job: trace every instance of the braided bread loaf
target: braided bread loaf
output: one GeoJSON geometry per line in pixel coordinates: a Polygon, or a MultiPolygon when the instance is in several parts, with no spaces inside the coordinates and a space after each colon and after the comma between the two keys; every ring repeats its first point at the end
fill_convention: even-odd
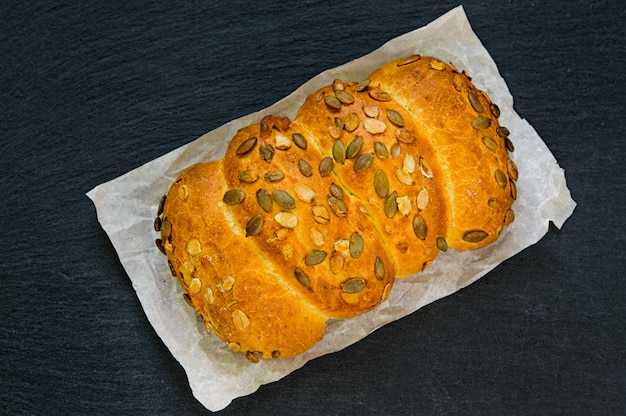
{"type": "Polygon", "coordinates": [[[270,115],[236,132],[223,159],[191,166],[176,179],[159,209],[155,228],[162,233],[156,244],[167,255],[173,275],[179,278],[188,302],[204,319],[207,327],[236,351],[244,352],[250,361],[299,355],[322,338],[328,318],[349,318],[373,309],[387,298],[396,277],[404,277],[428,267],[439,251],[475,249],[494,242],[503,228],[515,218],[511,207],[516,196],[517,167],[507,154],[514,149],[506,128],[498,125],[499,109],[484,93],[476,89],[467,75],[435,58],[416,55],[386,64],[361,83],[337,81],[307,97],[294,120],[270,115]]]}

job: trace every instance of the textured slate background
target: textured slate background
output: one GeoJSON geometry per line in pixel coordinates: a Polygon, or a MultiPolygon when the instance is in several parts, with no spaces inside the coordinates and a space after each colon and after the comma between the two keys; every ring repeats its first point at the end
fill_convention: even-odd
{"type": "MultiPolygon", "coordinates": [[[[72,415],[76,414],[197,415],[210,413],[192,397],[184,372],[153,331],[105,233],[99,227],[92,202],[84,195],[88,190],[184,144],[230,120],[270,105],[316,74],[371,51],[389,39],[430,22],[458,4],[454,2],[360,1],[171,2],[159,1],[93,2],[5,1],[0,4],[0,213],[3,243],[0,266],[0,413],[8,415],[72,415]]],[[[474,29],[491,53],[516,100],[516,110],[535,127],[565,170],[569,186],[579,206],[560,232],[554,229],[540,242],[511,259],[472,286],[385,327],[348,349],[316,360],[282,380],[234,402],[221,415],[273,414],[332,415],[362,414],[480,415],[543,414],[626,415],[624,204],[626,13],[618,1],[508,1],[469,1],[463,4],[474,29]]]]}

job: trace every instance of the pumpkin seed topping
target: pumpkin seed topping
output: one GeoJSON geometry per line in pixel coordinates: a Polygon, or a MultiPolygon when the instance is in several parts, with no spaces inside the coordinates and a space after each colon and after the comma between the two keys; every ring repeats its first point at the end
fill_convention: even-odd
{"type": "Polygon", "coordinates": [[[256,198],[259,205],[265,212],[271,212],[273,207],[273,200],[269,193],[265,190],[265,189],[261,188],[256,191],[256,198]]]}
{"type": "Polygon", "coordinates": [[[294,271],[294,275],[296,279],[300,284],[306,288],[310,288],[310,281],[309,277],[304,271],[297,267],[294,271]]]}
{"type": "Polygon", "coordinates": [[[410,64],[417,61],[417,60],[421,59],[421,55],[417,54],[415,54],[404,58],[397,62],[397,66],[402,66],[410,64]]]}
{"type": "Polygon", "coordinates": [[[157,216],[161,216],[163,212],[165,202],[167,197],[165,196],[167,195],[164,195],[160,198],[159,203],[157,209],[157,216]]]}
{"type": "Polygon", "coordinates": [[[388,93],[378,90],[372,90],[368,91],[368,93],[371,98],[378,101],[385,102],[391,101],[391,97],[388,93]]]}
{"type": "Polygon", "coordinates": [[[241,182],[249,184],[254,183],[259,177],[258,173],[254,170],[246,170],[241,172],[240,173],[238,177],[238,178],[241,182]]]}
{"type": "Polygon", "coordinates": [[[377,119],[369,118],[364,121],[364,127],[367,132],[371,134],[379,134],[383,133],[386,129],[386,124],[382,121],[377,119]]]}
{"type": "Polygon", "coordinates": [[[275,151],[273,147],[269,144],[265,143],[259,147],[259,154],[262,160],[263,160],[269,163],[272,161],[275,151]]]}
{"type": "Polygon", "coordinates": [[[181,185],[178,189],[178,194],[179,198],[183,201],[186,201],[189,195],[189,191],[187,186],[185,185],[181,185]]]}
{"type": "Polygon", "coordinates": [[[235,205],[240,203],[244,200],[245,196],[245,194],[243,190],[239,189],[231,189],[227,191],[226,191],[223,197],[223,202],[229,205],[235,205]]]}
{"type": "Polygon", "coordinates": [[[483,144],[490,150],[493,151],[497,150],[497,143],[492,137],[488,136],[483,136],[482,139],[483,144]]]}
{"type": "Polygon", "coordinates": [[[415,140],[415,136],[411,133],[411,131],[405,128],[401,128],[396,131],[396,139],[399,141],[403,143],[411,143],[415,140]]]}
{"type": "Polygon", "coordinates": [[[374,151],[377,157],[382,160],[387,159],[389,156],[389,152],[386,145],[382,142],[376,141],[374,144],[374,151]]]}
{"type": "Polygon", "coordinates": [[[429,195],[428,190],[424,187],[417,193],[416,198],[416,205],[417,209],[421,212],[421,211],[425,210],[429,202],[429,195]]]}
{"type": "Polygon", "coordinates": [[[272,170],[267,172],[264,174],[264,179],[268,181],[269,182],[276,182],[280,181],[284,178],[284,174],[280,171],[276,170],[272,170]]]}
{"type": "Polygon", "coordinates": [[[433,177],[433,173],[429,165],[423,157],[419,157],[419,164],[421,172],[424,177],[428,179],[433,177]]]}
{"type": "Polygon", "coordinates": [[[313,172],[312,166],[306,161],[302,159],[301,158],[298,162],[298,167],[300,172],[303,176],[308,177],[312,176],[313,172]]]}
{"type": "Polygon", "coordinates": [[[344,145],[342,141],[340,140],[335,140],[332,147],[332,154],[334,159],[337,163],[344,164],[346,156],[346,150],[344,145]]]}
{"type": "Polygon", "coordinates": [[[375,261],[374,268],[374,273],[375,277],[379,280],[383,280],[386,274],[385,266],[384,262],[381,258],[377,256],[375,261]]]}
{"type": "Polygon", "coordinates": [[[511,190],[511,196],[515,201],[517,198],[517,188],[515,182],[511,180],[510,183],[511,187],[510,192],[511,190]]]}
{"type": "Polygon", "coordinates": [[[218,284],[218,287],[221,292],[227,292],[231,290],[233,288],[235,281],[234,277],[229,275],[230,276],[226,276],[220,284],[218,284]]]}
{"type": "Polygon", "coordinates": [[[161,217],[156,216],[153,225],[153,227],[156,232],[160,232],[162,221],[161,217]]]}
{"type": "Polygon", "coordinates": [[[373,157],[369,154],[363,154],[358,157],[353,166],[355,172],[359,173],[364,171],[366,170],[372,165],[373,161],[373,157]]]}
{"type": "Polygon", "coordinates": [[[349,132],[353,132],[358,127],[359,123],[359,118],[357,114],[353,112],[346,115],[344,122],[344,126],[343,127],[349,132]]]}
{"type": "Polygon", "coordinates": [[[472,127],[475,129],[486,129],[490,127],[491,125],[491,119],[485,116],[481,115],[480,115],[474,119],[472,123],[472,127]]]}
{"type": "Polygon", "coordinates": [[[394,143],[391,148],[390,150],[390,154],[392,159],[397,159],[401,153],[401,147],[398,143],[394,143]]]}
{"type": "Polygon", "coordinates": [[[333,169],[333,159],[327,156],[322,159],[319,166],[319,172],[322,177],[328,176],[332,171],[333,169]]]}
{"type": "Polygon", "coordinates": [[[400,168],[399,168],[395,171],[397,179],[403,184],[407,186],[411,186],[416,184],[412,176],[404,170],[400,168]]]}
{"type": "Polygon", "coordinates": [[[500,200],[496,197],[491,197],[490,199],[489,197],[488,204],[489,206],[495,209],[499,209],[501,206],[500,200]]]}
{"type": "Polygon", "coordinates": [[[233,322],[234,327],[238,330],[241,331],[245,330],[249,325],[250,324],[249,319],[246,314],[242,311],[238,309],[235,309],[231,314],[231,318],[233,322]]]}
{"type": "Polygon", "coordinates": [[[292,139],[296,146],[300,148],[301,149],[306,150],[307,146],[307,141],[305,137],[302,134],[298,133],[293,133],[292,135],[292,139]]]}
{"type": "Polygon", "coordinates": [[[436,242],[437,246],[440,251],[445,252],[448,250],[448,245],[446,239],[443,237],[438,237],[436,242]]]}
{"type": "Polygon", "coordinates": [[[483,109],[482,105],[478,97],[473,91],[468,91],[468,96],[469,102],[471,106],[477,113],[482,113],[483,109]]]}
{"type": "Polygon", "coordinates": [[[328,127],[329,133],[329,135],[334,139],[339,139],[341,136],[341,132],[336,126],[332,125],[328,127]]]}
{"type": "Polygon", "coordinates": [[[339,199],[343,199],[344,194],[342,188],[334,183],[333,182],[330,186],[330,189],[331,195],[339,199]]]}
{"type": "Polygon", "coordinates": [[[389,190],[389,182],[386,173],[380,169],[375,172],[374,179],[374,186],[376,193],[378,197],[383,198],[387,197],[389,190]]]}
{"type": "Polygon", "coordinates": [[[355,294],[361,292],[366,286],[366,280],[362,278],[358,277],[353,277],[341,283],[340,288],[346,293],[351,294],[355,294]]]}
{"type": "MultiPolygon", "coordinates": [[[[158,239],[155,239],[155,244],[161,253],[165,255],[167,254],[162,241],[160,238],[156,238],[158,239]]],[[[175,276],[176,276],[175,272],[174,275],[175,276]]]]}
{"type": "Polygon", "coordinates": [[[385,207],[384,205],[385,215],[389,218],[393,218],[398,212],[397,199],[397,195],[396,191],[394,191],[389,195],[388,195],[386,200],[385,201],[385,207]]]}
{"type": "Polygon", "coordinates": [[[467,242],[476,243],[481,241],[485,239],[488,235],[488,233],[482,230],[471,230],[466,232],[463,236],[463,240],[467,242]]]}
{"type": "Polygon", "coordinates": [[[491,103],[493,104],[490,104],[490,109],[495,118],[499,118],[501,114],[500,108],[495,104],[491,103]]]}
{"type": "Polygon", "coordinates": [[[512,209],[508,209],[505,215],[505,221],[504,219],[505,226],[507,226],[513,222],[515,218],[515,214],[513,210],[512,209]]]}
{"type": "Polygon", "coordinates": [[[293,198],[286,191],[280,190],[273,190],[272,193],[272,198],[282,209],[287,210],[291,210],[295,208],[295,202],[293,198]]]}
{"type": "Polygon", "coordinates": [[[334,251],[331,256],[330,259],[329,263],[330,267],[332,273],[337,274],[342,271],[343,267],[344,267],[345,261],[344,255],[339,252],[340,251],[334,251]]]}
{"type": "Polygon", "coordinates": [[[329,108],[337,110],[341,108],[342,103],[341,102],[337,97],[330,95],[325,95],[324,97],[324,101],[325,103],[329,108]]]}
{"type": "Polygon", "coordinates": [[[507,162],[507,170],[510,177],[512,179],[516,181],[518,180],[518,171],[517,166],[513,160],[509,159],[507,162]]]}
{"type": "Polygon", "coordinates": [[[291,142],[288,138],[281,134],[277,134],[274,139],[274,146],[276,149],[283,150],[287,150],[292,147],[291,146],[291,142]]]}
{"type": "Polygon", "coordinates": [[[238,147],[236,150],[236,155],[237,155],[241,156],[246,154],[252,150],[256,144],[257,142],[257,137],[250,137],[242,142],[238,147]]]}
{"type": "Polygon", "coordinates": [[[354,96],[350,93],[344,90],[337,90],[339,91],[335,91],[335,95],[338,100],[342,103],[345,104],[349,104],[347,105],[354,103],[354,96]]]}
{"type": "Polygon", "coordinates": [[[312,250],[311,252],[307,254],[304,260],[305,261],[305,265],[309,266],[313,266],[317,265],[321,263],[325,260],[327,256],[327,252],[326,251],[318,250],[312,250]]]}
{"type": "Polygon", "coordinates": [[[507,137],[511,134],[510,133],[509,129],[503,126],[499,126],[498,128],[497,126],[496,132],[498,135],[499,136],[503,138],[507,137]]]}
{"type": "Polygon", "coordinates": [[[508,180],[507,176],[499,169],[496,169],[495,174],[495,179],[499,186],[504,189],[507,186],[508,180]]]}
{"type": "Polygon", "coordinates": [[[306,185],[301,183],[296,183],[294,186],[294,190],[296,194],[296,195],[301,201],[306,202],[311,202],[315,200],[315,191],[306,185]]]}
{"type": "Polygon", "coordinates": [[[415,171],[416,165],[414,157],[409,153],[406,153],[403,159],[402,170],[406,172],[407,173],[411,174],[415,171]]]}
{"type": "Polygon", "coordinates": [[[370,84],[370,80],[369,79],[365,79],[357,84],[354,89],[355,89],[356,92],[360,92],[366,89],[369,85],[370,84]]]}
{"type": "Polygon", "coordinates": [[[402,195],[404,196],[398,196],[396,199],[397,204],[398,208],[398,212],[405,217],[409,215],[411,211],[411,205],[410,198],[406,195],[402,195]]]}
{"type": "Polygon", "coordinates": [[[274,219],[282,226],[286,228],[295,228],[299,222],[298,218],[295,214],[288,212],[280,212],[275,215],[274,219]]]}
{"type": "Polygon", "coordinates": [[[256,214],[249,219],[246,226],[246,237],[253,236],[259,234],[262,228],[264,223],[264,217],[260,214],[256,214]]]}
{"type": "Polygon", "coordinates": [[[253,364],[257,364],[260,360],[262,357],[262,352],[256,351],[247,351],[245,355],[247,360],[251,363],[253,364]]]}
{"type": "Polygon", "coordinates": [[[291,233],[292,229],[284,227],[283,228],[279,228],[273,232],[275,237],[278,241],[282,241],[286,239],[289,235],[291,233]]]}
{"type": "Polygon", "coordinates": [[[404,120],[400,113],[395,110],[391,109],[387,110],[387,116],[390,121],[394,124],[399,127],[404,127],[404,120]]]}
{"type": "Polygon", "coordinates": [[[349,251],[352,258],[358,258],[362,254],[364,247],[364,241],[362,237],[358,232],[354,232],[350,237],[349,244],[349,251]]]}
{"type": "Polygon", "coordinates": [[[311,241],[316,245],[318,246],[322,246],[324,244],[325,240],[325,235],[320,230],[315,227],[311,227],[310,232],[311,241]]]}
{"type": "Polygon", "coordinates": [[[513,152],[514,150],[514,146],[513,142],[508,138],[510,137],[506,137],[505,140],[505,147],[509,152],[513,152]]]}
{"type": "Polygon", "coordinates": [[[362,107],[362,109],[366,116],[372,118],[377,118],[379,114],[379,107],[376,105],[366,105],[362,107]]]}
{"type": "Polygon", "coordinates": [[[355,157],[360,152],[363,142],[363,138],[360,136],[356,136],[348,145],[345,152],[345,155],[347,159],[351,159],[355,157]]]}
{"type": "Polygon", "coordinates": [[[430,68],[439,71],[441,71],[446,68],[444,67],[446,66],[442,61],[435,59],[433,59],[430,63],[430,68]]]}
{"type": "Polygon", "coordinates": [[[171,235],[172,230],[172,226],[170,221],[166,218],[162,220],[161,225],[160,234],[161,232],[161,239],[163,242],[168,241],[171,235]]]}
{"type": "Polygon", "coordinates": [[[339,79],[335,79],[332,84],[333,92],[342,91],[345,89],[345,85],[343,81],[339,79]]]}
{"type": "Polygon", "coordinates": [[[413,220],[413,229],[416,236],[421,240],[425,240],[427,235],[427,226],[425,220],[420,216],[422,215],[416,214],[413,220]]]}
{"type": "Polygon", "coordinates": [[[325,206],[321,205],[314,205],[312,208],[313,219],[317,222],[321,224],[328,224],[330,221],[330,214],[328,210],[325,206]]]}
{"type": "Polygon", "coordinates": [[[330,206],[332,211],[337,215],[341,217],[345,217],[347,214],[347,207],[345,203],[340,199],[332,195],[328,197],[328,202],[330,206]]]}

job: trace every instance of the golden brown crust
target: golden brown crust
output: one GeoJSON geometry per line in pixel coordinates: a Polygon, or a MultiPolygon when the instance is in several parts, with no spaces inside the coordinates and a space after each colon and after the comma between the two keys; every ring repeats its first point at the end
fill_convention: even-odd
{"type": "Polygon", "coordinates": [[[498,125],[499,109],[461,72],[435,58],[415,56],[391,62],[373,73],[365,83],[337,81],[307,97],[293,122],[285,117],[269,116],[236,132],[223,160],[189,167],[173,184],[157,221],[162,234],[160,244],[192,305],[215,333],[237,351],[243,351],[253,363],[261,357],[294,356],[306,350],[322,337],[326,318],[349,318],[371,310],[387,298],[395,277],[404,277],[427,268],[440,250],[480,248],[495,241],[503,228],[515,218],[511,209],[516,193],[517,168],[507,155],[513,149],[506,129],[498,125]]]}

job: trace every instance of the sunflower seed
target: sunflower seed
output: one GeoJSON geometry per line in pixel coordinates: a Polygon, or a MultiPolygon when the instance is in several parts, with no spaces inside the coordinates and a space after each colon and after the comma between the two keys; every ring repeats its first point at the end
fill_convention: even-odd
{"type": "Polygon", "coordinates": [[[437,246],[440,251],[445,252],[448,250],[448,245],[446,239],[442,237],[438,237],[436,242],[437,246]]]}
{"type": "Polygon", "coordinates": [[[293,198],[286,191],[280,190],[273,190],[272,193],[272,198],[282,209],[287,210],[291,210],[295,208],[295,202],[293,198]]]}
{"type": "Polygon", "coordinates": [[[339,199],[343,199],[344,194],[342,188],[334,183],[333,182],[330,186],[330,189],[331,195],[339,199]]]}
{"type": "Polygon", "coordinates": [[[399,127],[404,127],[404,120],[400,113],[395,110],[387,110],[387,116],[390,121],[394,124],[399,127]]]}
{"type": "Polygon", "coordinates": [[[468,91],[468,96],[469,102],[471,106],[477,113],[482,113],[483,109],[482,105],[478,97],[473,91],[468,91]]]}
{"type": "Polygon", "coordinates": [[[322,177],[328,176],[332,171],[333,169],[333,159],[327,156],[322,159],[319,166],[319,172],[322,177]]]}
{"type": "Polygon", "coordinates": [[[223,202],[229,205],[234,205],[238,204],[244,200],[245,196],[245,194],[243,190],[239,189],[231,189],[227,191],[226,192],[223,197],[223,202]]]}
{"type": "Polygon", "coordinates": [[[358,157],[353,166],[355,172],[359,173],[364,171],[368,169],[371,165],[373,161],[373,157],[369,154],[363,154],[358,157]]]}
{"type": "Polygon", "coordinates": [[[294,275],[296,279],[300,284],[306,288],[310,288],[310,280],[307,274],[302,270],[298,268],[297,267],[294,271],[294,275]]]}
{"type": "Polygon", "coordinates": [[[386,173],[382,170],[378,169],[375,173],[374,178],[374,185],[376,193],[378,197],[383,198],[387,197],[389,190],[389,182],[386,173]]]}
{"type": "Polygon", "coordinates": [[[349,242],[349,251],[352,258],[358,258],[362,254],[364,247],[364,241],[362,237],[358,232],[354,232],[351,236],[349,242]]]}
{"type": "Polygon", "coordinates": [[[259,177],[258,173],[254,170],[247,170],[240,172],[240,173],[238,177],[241,182],[249,184],[254,183],[259,177]]]}
{"type": "Polygon", "coordinates": [[[363,143],[363,138],[360,136],[356,136],[348,145],[346,148],[345,154],[347,159],[351,159],[355,157],[360,151],[363,143]]]}
{"type": "Polygon", "coordinates": [[[359,123],[359,118],[357,114],[353,112],[346,115],[344,122],[344,126],[343,126],[348,132],[352,132],[358,127],[359,123]]]}
{"type": "Polygon", "coordinates": [[[397,140],[403,143],[411,143],[415,140],[415,136],[411,133],[411,131],[405,128],[401,128],[396,131],[396,136],[397,140]]]}
{"type": "Polygon", "coordinates": [[[302,159],[301,158],[298,162],[298,167],[300,172],[303,176],[308,177],[312,176],[313,172],[312,166],[306,161],[302,159]]]}
{"type": "Polygon", "coordinates": [[[260,214],[256,214],[249,219],[246,226],[246,237],[253,236],[259,234],[262,228],[264,223],[264,217],[260,214]]]}
{"type": "Polygon", "coordinates": [[[256,198],[259,205],[265,212],[271,212],[273,207],[273,200],[269,193],[265,190],[265,189],[261,188],[256,191],[256,198]]]}
{"type": "Polygon", "coordinates": [[[488,136],[483,136],[482,139],[483,144],[490,150],[493,151],[497,150],[497,143],[492,137],[488,136]]]}
{"type": "Polygon", "coordinates": [[[481,115],[480,115],[474,119],[472,123],[472,127],[475,129],[486,129],[490,127],[491,123],[491,119],[485,116],[481,115]]]}
{"type": "Polygon", "coordinates": [[[376,141],[374,144],[374,151],[378,158],[383,160],[388,158],[389,156],[389,152],[385,144],[381,143],[383,142],[376,141]]]}
{"type": "Polygon", "coordinates": [[[425,220],[420,216],[422,215],[416,214],[413,220],[413,229],[416,236],[421,240],[425,240],[427,235],[427,226],[425,220]]]}
{"type": "Polygon", "coordinates": [[[366,280],[358,277],[354,277],[347,280],[341,283],[341,289],[346,293],[351,294],[355,294],[361,292],[366,286],[366,280]]]}
{"type": "Polygon", "coordinates": [[[393,218],[398,212],[397,199],[397,195],[396,191],[394,191],[389,195],[388,195],[384,205],[385,215],[389,218],[393,218]]]}
{"type": "Polygon", "coordinates": [[[294,186],[294,190],[296,194],[296,195],[301,201],[306,202],[311,202],[315,200],[315,191],[306,185],[301,183],[296,183],[294,186]]]}
{"type": "Polygon", "coordinates": [[[320,250],[312,250],[311,252],[307,254],[304,260],[306,266],[314,266],[319,264],[323,262],[327,256],[327,252],[320,250]]]}
{"type": "Polygon", "coordinates": [[[341,217],[345,217],[347,214],[347,207],[345,203],[340,199],[332,195],[328,197],[328,202],[330,206],[332,211],[337,215],[341,217]]]}
{"type": "Polygon", "coordinates": [[[344,164],[346,156],[346,150],[344,145],[342,141],[340,140],[335,140],[332,147],[332,154],[334,159],[337,163],[344,164]]]}
{"type": "Polygon", "coordinates": [[[386,274],[385,266],[384,262],[381,258],[377,256],[375,261],[374,268],[374,273],[375,277],[379,280],[383,280],[386,274]]]}
{"type": "Polygon", "coordinates": [[[354,103],[354,96],[350,93],[344,90],[338,90],[340,91],[335,91],[335,95],[338,100],[342,103],[345,104],[349,104],[347,105],[354,103]]]}
{"type": "Polygon", "coordinates": [[[257,137],[250,137],[242,142],[238,147],[236,150],[236,154],[240,156],[244,155],[251,151],[253,149],[257,142],[257,137]]]}
{"type": "Polygon", "coordinates": [[[259,152],[261,159],[269,163],[272,161],[275,152],[273,147],[267,143],[263,143],[259,148],[259,152]]]}
{"type": "Polygon", "coordinates": [[[268,181],[269,182],[276,182],[280,181],[284,178],[284,174],[280,171],[276,170],[272,170],[267,172],[264,174],[264,179],[268,181]]]}
{"type": "Polygon", "coordinates": [[[366,105],[362,107],[362,109],[366,116],[372,118],[377,118],[379,114],[379,107],[376,105],[366,105]]]}
{"type": "Polygon", "coordinates": [[[508,180],[507,176],[499,169],[496,169],[495,174],[495,179],[499,186],[504,189],[507,186],[508,180]]]}
{"type": "Polygon", "coordinates": [[[325,103],[329,108],[337,110],[341,108],[341,102],[337,97],[330,95],[325,95],[324,97],[324,101],[325,103]]]}
{"type": "Polygon", "coordinates": [[[467,231],[463,236],[463,240],[467,242],[476,243],[481,241],[485,239],[488,235],[488,233],[482,230],[470,230],[472,231],[467,231]]]}
{"type": "Polygon", "coordinates": [[[300,148],[301,149],[306,150],[307,146],[307,141],[305,137],[302,134],[298,133],[293,133],[292,135],[292,139],[296,146],[300,148]]]}
{"type": "Polygon", "coordinates": [[[298,225],[299,221],[297,216],[294,214],[287,212],[280,212],[275,215],[274,219],[275,219],[277,223],[286,228],[294,228],[298,225]]]}

